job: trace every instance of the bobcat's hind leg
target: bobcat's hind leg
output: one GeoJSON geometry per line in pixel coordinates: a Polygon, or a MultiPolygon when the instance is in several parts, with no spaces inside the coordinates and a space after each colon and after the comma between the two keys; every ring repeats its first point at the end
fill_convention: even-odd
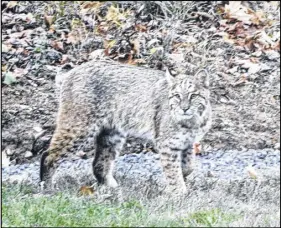
{"type": "Polygon", "coordinates": [[[99,133],[96,138],[95,147],[95,157],[93,161],[93,173],[97,180],[101,184],[105,184],[110,187],[117,187],[118,185],[116,181],[113,176],[114,163],[123,147],[125,140],[125,135],[118,130],[117,129],[103,128],[99,133]]]}

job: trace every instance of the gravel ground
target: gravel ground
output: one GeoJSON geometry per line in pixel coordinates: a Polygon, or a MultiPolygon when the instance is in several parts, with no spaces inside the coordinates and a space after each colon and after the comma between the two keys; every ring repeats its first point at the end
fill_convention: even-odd
{"type": "MultiPolygon", "coordinates": [[[[197,175],[203,175],[206,177],[215,177],[219,179],[226,179],[231,180],[245,178],[250,176],[247,171],[247,167],[252,166],[255,170],[258,178],[260,172],[269,169],[276,168],[280,175],[280,150],[269,149],[255,150],[251,149],[243,151],[232,150],[224,151],[212,151],[208,153],[196,156],[196,163],[194,173],[197,175]]],[[[163,179],[162,170],[159,159],[159,155],[149,152],[150,153],[130,154],[124,155],[119,158],[116,165],[114,174],[117,180],[123,184],[124,183],[129,186],[134,185],[142,185],[148,183],[161,184],[163,179]]],[[[82,159],[71,160],[61,160],[58,168],[54,176],[54,182],[59,184],[55,186],[65,186],[66,183],[69,186],[75,185],[76,186],[94,182],[92,173],[91,164],[92,159],[83,160],[82,159]]],[[[2,181],[13,183],[22,181],[22,180],[38,186],[39,180],[39,161],[31,164],[14,165],[2,168],[2,181]]]]}

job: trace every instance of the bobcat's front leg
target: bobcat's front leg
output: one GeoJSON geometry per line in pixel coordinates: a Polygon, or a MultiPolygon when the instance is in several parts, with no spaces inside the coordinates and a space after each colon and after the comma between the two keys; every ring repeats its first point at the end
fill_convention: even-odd
{"type": "Polygon", "coordinates": [[[192,172],[194,168],[195,152],[192,147],[192,144],[191,144],[187,146],[187,148],[182,151],[182,156],[181,161],[183,177],[185,178],[192,173],[192,172]]]}
{"type": "Polygon", "coordinates": [[[168,191],[170,191],[180,193],[185,193],[186,191],[186,187],[183,176],[182,167],[182,149],[171,146],[172,142],[166,142],[161,146],[159,147],[160,157],[164,173],[166,178],[168,191]]]}

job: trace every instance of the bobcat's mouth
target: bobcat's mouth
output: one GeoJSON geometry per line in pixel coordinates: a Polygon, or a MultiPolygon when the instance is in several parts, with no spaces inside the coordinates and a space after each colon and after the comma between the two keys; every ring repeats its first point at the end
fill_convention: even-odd
{"type": "Polygon", "coordinates": [[[189,114],[184,113],[183,116],[184,119],[192,119],[194,116],[195,115],[189,114]]]}

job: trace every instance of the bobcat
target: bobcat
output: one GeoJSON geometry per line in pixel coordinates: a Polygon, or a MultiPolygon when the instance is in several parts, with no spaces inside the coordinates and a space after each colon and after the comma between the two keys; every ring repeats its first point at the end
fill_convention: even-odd
{"type": "Polygon", "coordinates": [[[209,99],[210,94],[208,73],[202,69],[193,77],[184,74],[172,75],[168,68],[166,72],[139,67],[131,66],[107,60],[95,60],[81,65],[71,70],[64,75],[60,85],[59,98],[59,109],[57,119],[57,125],[48,150],[44,152],[41,158],[40,177],[41,181],[49,180],[54,172],[59,158],[69,150],[77,140],[82,139],[87,141],[86,146],[82,150],[88,151],[94,154],[93,166],[93,173],[98,182],[113,187],[118,187],[117,183],[113,176],[114,161],[118,156],[127,137],[135,134],[153,141],[159,154],[168,187],[171,191],[176,190],[182,192],[186,191],[184,178],[191,173],[194,156],[193,149],[193,143],[200,140],[209,129],[211,125],[211,107],[209,99]]]}

